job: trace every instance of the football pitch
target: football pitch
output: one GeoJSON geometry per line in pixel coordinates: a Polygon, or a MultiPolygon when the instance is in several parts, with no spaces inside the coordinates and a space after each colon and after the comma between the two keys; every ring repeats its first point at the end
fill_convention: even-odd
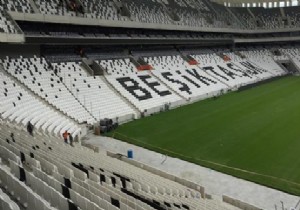
{"type": "Polygon", "coordinates": [[[218,171],[297,195],[300,195],[300,77],[286,77],[242,91],[229,93],[216,99],[210,99],[144,118],[120,126],[117,130],[110,134],[115,138],[128,142],[162,153],[217,170],[218,171]]]}

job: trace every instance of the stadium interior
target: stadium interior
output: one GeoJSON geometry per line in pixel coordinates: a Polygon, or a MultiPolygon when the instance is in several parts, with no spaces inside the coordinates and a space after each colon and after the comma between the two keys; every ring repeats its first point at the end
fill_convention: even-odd
{"type": "Polygon", "coordinates": [[[0,188],[0,210],[171,210],[258,210],[264,208],[255,203],[248,203],[232,197],[217,197],[206,192],[205,187],[191,181],[162,172],[138,167],[130,161],[121,160],[117,154],[101,153],[94,146],[83,143],[88,135],[107,135],[124,124],[201,101],[249,88],[284,77],[300,75],[300,5],[289,2],[213,2],[209,0],[0,0],[0,188]],[[62,135],[66,130],[74,139],[73,146],[63,142],[62,135]],[[34,126],[34,136],[29,135],[26,129],[29,121],[34,126]]]}

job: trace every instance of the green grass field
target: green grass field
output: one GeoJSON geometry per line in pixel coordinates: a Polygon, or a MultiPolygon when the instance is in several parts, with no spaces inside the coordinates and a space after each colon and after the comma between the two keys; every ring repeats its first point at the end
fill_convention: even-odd
{"type": "Polygon", "coordinates": [[[166,112],[131,122],[121,126],[113,133],[109,134],[118,139],[125,141],[171,156],[176,157],[232,175],[300,196],[300,77],[286,77],[251,89],[238,92],[232,92],[215,100],[211,99],[199,102],[166,112]]]}

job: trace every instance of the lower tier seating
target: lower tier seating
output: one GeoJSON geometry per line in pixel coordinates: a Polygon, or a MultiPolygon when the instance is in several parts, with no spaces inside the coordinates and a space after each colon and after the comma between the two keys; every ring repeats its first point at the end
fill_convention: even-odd
{"type": "Polygon", "coordinates": [[[135,111],[116,94],[105,82],[103,77],[98,76],[92,77],[88,77],[86,73],[80,66],[79,63],[71,62],[66,62],[64,63],[52,63],[52,66],[57,69],[58,75],[64,78],[64,83],[73,94],[89,111],[99,122],[102,119],[107,118],[112,119],[120,123],[126,122],[135,118],[135,111]]]}
{"type": "Polygon", "coordinates": [[[282,48],[281,47],[280,52],[282,52],[283,56],[288,56],[285,58],[290,59],[288,58],[292,59],[292,60],[296,66],[300,69],[300,49],[295,47],[290,47],[286,48],[282,48]]]}
{"type": "Polygon", "coordinates": [[[192,67],[180,56],[178,55],[174,55],[172,56],[160,56],[148,57],[144,57],[144,60],[149,64],[155,68],[153,69],[164,70],[176,70],[190,68],[192,67]]]}
{"type": "Polygon", "coordinates": [[[5,69],[10,74],[17,79],[26,86],[33,92],[40,97],[64,113],[68,116],[74,119],[80,123],[86,122],[90,124],[94,124],[95,120],[92,116],[80,102],[76,100],[69,90],[66,87],[63,83],[64,78],[57,76],[51,66],[47,63],[45,59],[38,57],[24,58],[21,56],[17,58],[12,58],[6,57],[2,62],[5,69]]]}
{"type": "MultiPolygon", "coordinates": [[[[101,60],[101,65],[108,71],[101,76],[90,76],[81,62],[58,62],[54,58],[55,63],[47,62],[45,58],[34,56],[27,58],[21,56],[16,58],[5,57],[2,62],[7,80],[10,81],[9,76],[24,88],[20,90],[16,87],[2,85],[3,108],[1,110],[2,118],[14,122],[25,124],[32,119],[34,126],[44,132],[59,134],[67,128],[76,134],[80,133],[80,129],[77,124],[94,124],[105,118],[111,119],[115,122],[124,123],[142,116],[146,116],[181,106],[191,102],[221,95],[228,91],[235,90],[243,86],[286,74],[284,70],[274,61],[272,51],[262,48],[238,49],[234,52],[219,48],[221,49],[195,50],[186,50],[179,53],[174,50],[166,51],[165,55],[153,56],[154,52],[148,55],[144,55],[123,59],[101,60]],[[134,64],[136,58],[146,66],[152,66],[153,69],[145,71],[136,71],[134,64]],[[41,113],[49,113],[50,118],[39,117],[41,113]],[[27,105],[20,108],[21,103],[27,105]],[[30,95],[27,91],[32,91],[30,95]],[[34,103],[30,104],[31,99],[34,103]]],[[[295,50],[290,50],[285,53],[297,60],[299,52],[295,50]]]]}
{"type": "Polygon", "coordinates": [[[171,91],[163,84],[157,79],[153,76],[147,72],[141,72],[137,74],[132,74],[125,76],[105,76],[112,86],[113,86],[126,98],[134,104],[140,112],[142,112],[145,116],[165,110],[165,109],[177,107],[183,104],[185,101],[171,91]]]}
{"type": "Polygon", "coordinates": [[[280,75],[284,75],[286,72],[274,61],[272,53],[269,50],[265,49],[259,49],[261,48],[257,49],[241,50],[240,52],[247,57],[248,60],[262,68],[266,69],[271,73],[278,76],[280,75]]]}
{"type": "Polygon", "coordinates": [[[61,136],[62,133],[67,130],[73,137],[80,136],[81,132],[81,128],[74,122],[69,119],[65,116],[57,112],[53,109],[46,105],[40,100],[31,95],[24,89],[20,86],[14,82],[7,76],[1,73],[0,74],[0,102],[1,106],[0,111],[1,119],[20,124],[21,125],[26,126],[29,121],[34,126],[34,130],[49,134],[50,135],[61,136]]]}
{"type": "Polygon", "coordinates": [[[13,197],[17,200],[19,205],[27,209],[40,209],[44,210],[52,209],[67,210],[65,209],[86,210],[101,210],[99,209],[122,210],[165,210],[170,209],[181,210],[236,210],[237,208],[226,204],[220,201],[211,199],[203,199],[198,191],[194,190],[175,182],[161,177],[121,161],[99,153],[95,153],[90,150],[77,145],[72,147],[55,138],[47,138],[41,135],[36,136],[33,138],[19,128],[11,124],[0,124],[0,157],[3,161],[0,164],[0,186],[4,189],[13,197]]]}
{"type": "Polygon", "coordinates": [[[97,61],[97,63],[103,67],[106,71],[109,74],[118,75],[122,75],[124,76],[130,74],[137,74],[138,71],[137,70],[136,66],[132,63],[131,62],[129,58],[124,58],[126,59],[117,59],[105,60],[97,61]]]}
{"type": "Polygon", "coordinates": [[[215,96],[219,95],[226,92],[228,90],[228,86],[220,82],[198,68],[193,68],[195,69],[190,69],[170,71],[157,70],[153,71],[153,74],[162,81],[169,87],[187,100],[195,101],[197,100],[201,100],[215,96]]]}
{"type": "Polygon", "coordinates": [[[256,52],[249,52],[239,51],[247,58],[239,58],[234,54],[232,62],[230,57],[233,53],[227,53],[229,60],[230,61],[226,61],[219,56],[215,54],[210,54],[192,55],[200,64],[201,68],[208,66],[212,66],[216,69],[216,73],[210,72],[214,74],[222,80],[226,80],[224,82],[233,87],[237,87],[245,85],[251,83],[270,78],[276,76],[284,75],[286,72],[279,67],[273,59],[271,55],[266,55],[262,53],[260,55],[256,55],[255,56],[256,52]],[[249,81],[242,79],[235,80],[234,76],[230,76],[233,72],[238,73],[239,70],[246,72],[251,75],[251,74],[255,76],[253,79],[247,76],[249,81]],[[225,74],[225,78],[221,77],[225,74]],[[228,74],[226,72],[229,70],[228,74]],[[226,78],[229,76],[231,78],[226,78]],[[229,80],[233,79],[233,81],[229,80]]]}

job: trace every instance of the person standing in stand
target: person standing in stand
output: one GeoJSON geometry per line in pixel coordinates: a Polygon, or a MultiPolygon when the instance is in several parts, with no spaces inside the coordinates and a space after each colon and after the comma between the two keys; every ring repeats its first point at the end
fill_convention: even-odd
{"type": "Polygon", "coordinates": [[[68,133],[70,145],[73,146],[73,136],[69,133],[68,133]]]}
{"type": "Polygon", "coordinates": [[[29,121],[27,125],[27,130],[30,135],[33,136],[33,128],[34,130],[33,126],[30,121],[29,121]]]}
{"type": "Polygon", "coordinates": [[[65,143],[68,144],[68,135],[69,137],[68,133],[69,134],[66,130],[62,135],[65,143]]]}

